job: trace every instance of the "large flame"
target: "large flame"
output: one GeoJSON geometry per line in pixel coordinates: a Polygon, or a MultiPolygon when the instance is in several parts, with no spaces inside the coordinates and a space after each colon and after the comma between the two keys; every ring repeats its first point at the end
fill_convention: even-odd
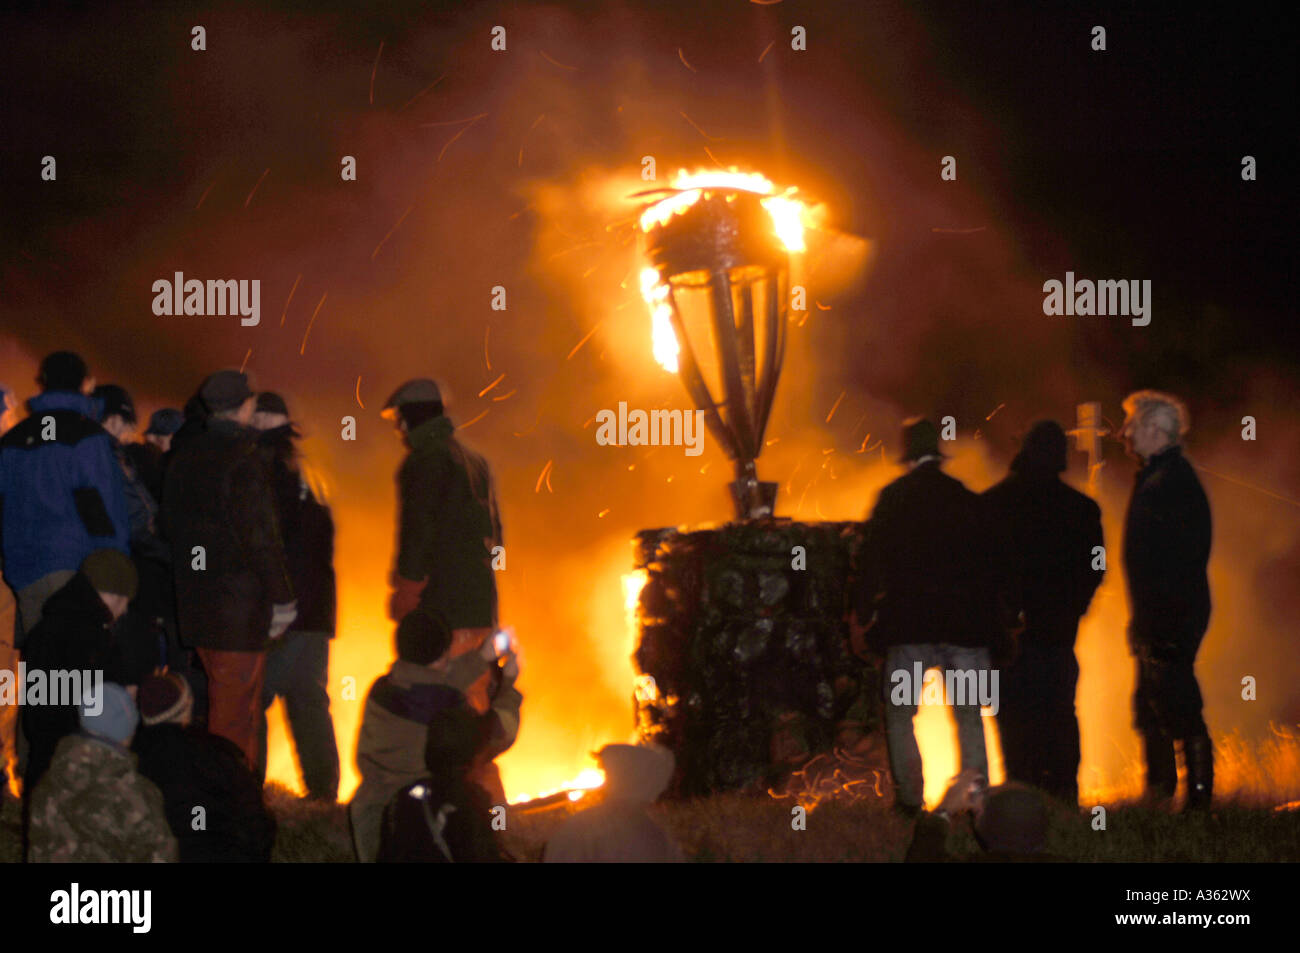
{"type": "MultiPolygon", "coordinates": [[[[671,183],[673,189],[680,190],[648,207],[640,216],[641,231],[665,224],[674,216],[693,206],[709,188],[725,188],[750,192],[763,196],[759,203],[771,214],[774,232],[789,252],[805,251],[804,233],[807,204],[794,197],[797,190],[793,187],[778,192],[774,184],[759,173],[743,173],[733,168],[729,170],[706,170],[689,173],[681,169],[671,183]]],[[[656,361],[667,370],[675,373],[678,369],[679,344],[672,324],[669,290],[656,269],[648,266],[641,271],[641,291],[651,311],[653,353],[656,361]]]]}

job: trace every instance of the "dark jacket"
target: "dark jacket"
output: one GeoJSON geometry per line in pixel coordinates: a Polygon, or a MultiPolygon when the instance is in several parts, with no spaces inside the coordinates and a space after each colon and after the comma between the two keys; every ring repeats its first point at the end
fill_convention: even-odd
{"type": "Polygon", "coordinates": [[[3,572],[6,580],[16,591],[55,571],[78,569],[84,558],[97,548],[114,548],[128,553],[129,527],[122,472],[114,455],[110,435],[96,422],[102,402],[75,392],[45,392],[29,400],[30,415],[0,438],[0,533],[3,537],[3,572]]]}
{"type": "Polygon", "coordinates": [[[269,481],[253,432],[228,419],[213,418],[205,429],[184,441],[166,468],[162,514],[162,530],[172,547],[179,629],[182,641],[189,646],[228,651],[260,651],[267,641],[274,604],[289,603],[294,597],[277,524],[269,481]],[[204,547],[205,569],[195,568],[194,546],[204,547]]]}
{"type": "MultiPolygon", "coordinates": [[[[39,670],[46,673],[47,683],[51,672],[103,671],[103,681],[127,685],[135,684],[158,663],[157,642],[134,643],[114,626],[111,614],[89,580],[78,572],[46,601],[41,620],[29,633],[22,655],[27,671],[39,670]]],[[[23,707],[22,729],[29,742],[29,753],[24,778],[30,792],[49,766],[59,741],[79,729],[78,709],[75,704],[63,706],[40,704],[23,707]]]]}
{"type": "Polygon", "coordinates": [[[492,829],[490,819],[492,806],[486,791],[458,776],[444,780],[426,777],[401,789],[390,801],[383,812],[378,863],[477,863],[506,861],[496,834],[492,829]]]}
{"type": "Polygon", "coordinates": [[[1211,609],[1207,570],[1212,537],[1212,523],[1208,501],[1195,471],[1176,445],[1152,456],[1138,472],[1126,516],[1123,547],[1131,610],[1130,637],[1134,648],[1150,647],[1159,651],[1194,652],[1207,627],[1211,609]]]}
{"type": "Polygon", "coordinates": [[[125,448],[126,457],[135,474],[155,501],[161,501],[163,484],[164,454],[160,447],[146,441],[146,442],[128,444],[125,448]]]}
{"type": "Polygon", "coordinates": [[[1092,499],[1062,482],[1054,472],[1028,469],[1009,475],[982,495],[1010,543],[1008,556],[1018,584],[1015,588],[1026,619],[1026,629],[1021,638],[1048,648],[1073,648],[1079,619],[1085,613],[1105,571],[1093,569],[1093,548],[1104,545],[1100,509],[1092,499]]]}
{"type": "Polygon", "coordinates": [[[336,582],[333,564],[334,544],[334,526],[329,507],[319,500],[297,466],[292,424],[260,433],[258,440],[267,463],[289,572],[298,606],[298,617],[292,625],[294,631],[327,633],[333,638],[336,628],[336,582]]]}
{"type": "Polygon", "coordinates": [[[995,531],[981,498],[941,471],[938,461],[927,461],[882,489],[866,530],[864,582],[873,595],[877,619],[867,636],[876,649],[903,644],[945,643],[964,646],[997,648],[1001,641],[999,602],[1007,583],[1000,576],[995,531]]]}
{"type": "Polygon", "coordinates": [[[155,784],[162,793],[167,821],[179,844],[179,861],[269,863],[277,825],[263,802],[262,786],[249,768],[240,749],[230,741],[196,727],[167,723],[139,728],[133,747],[138,756],[138,772],[155,784]],[[196,807],[203,808],[203,829],[195,830],[196,807]]]}
{"type": "Polygon", "coordinates": [[[453,436],[454,428],[448,417],[438,416],[419,425],[406,436],[411,449],[397,476],[399,499],[399,534],[396,573],[407,580],[429,580],[421,596],[421,607],[441,613],[452,629],[495,626],[497,615],[496,575],[491,567],[493,547],[502,544],[502,530],[488,464],[482,457],[462,446],[453,436]]]}

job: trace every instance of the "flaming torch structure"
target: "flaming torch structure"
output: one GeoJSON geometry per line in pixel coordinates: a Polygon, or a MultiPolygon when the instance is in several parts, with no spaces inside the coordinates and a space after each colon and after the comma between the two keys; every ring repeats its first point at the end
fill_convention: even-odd
{"type": "MultiPolygon", "coordinates": [[[[736,519],[725,525],[693,531],[683,528],[644,530],[635,540],[636,662],[639,672],[634,698],[638,735],[673,749],[678,760],[673,792],[687,796],[725,789],[768,790],[776,796],[804,797],[809,760],[833,747],[857,750],[872,727],[873,674],[847,650],[845,614],[855,526],[847,523],[805,523],[773,518],[777,483],[760,482],[756,466],[785,356],[791,253],[804,251],[805,207],[790,190],[779,191],[764,176],[734,172],[681,173],[668,188],[638,195],[652,201],[639,217],[648,263],[642,273],[642,291],[651,310],[655,356],[666,369],[678,372],[711,432],[736,466],[731,489],[736,519]]],[[[872,777],[866,761],[834,775],[872,777]]]]}
{"type": "Polygon", "coordinates": [[[679,174],[671,189],[638,194],[657,197],[639,219],[650,264],[642,273],[642,288],[654,320],[655,355],[666,368],[678,371],[696,407],[703,412],[711,433],[734,463],[736,479],[730,486],[738,520],[773,516],[777,483],[758,480],[756,465],[780,374],[785,350],[790,251],[803,250],[802,206],[790,190],[779,194],[765,177],[734,172],[679,174]],[[691,332],[711,337],[712,355],[697,346],[691,332]],[[708,364],[716,369],[713,384],[707,379],[708,364]]]}

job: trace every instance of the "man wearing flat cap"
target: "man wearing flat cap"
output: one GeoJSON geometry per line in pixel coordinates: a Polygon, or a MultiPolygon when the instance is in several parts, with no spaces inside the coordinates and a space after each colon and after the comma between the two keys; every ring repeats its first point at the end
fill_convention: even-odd
{"type": "MultiPolygon", "coordinates": [[[[455,439],[453,422],[444,414],[441,391],[433,380],[423,378],[407,381],[385,402],[384,417],[394,420],[410,451],[398,472],[399,514],[398,549],[392,579],[394,589],[389,613],[396,622],[417,606],[441,615],[453,632],[451,659],[480,649],[497,624],[497,593],[493,566],[494,548],[502,545],[502,530],[488,462],[455,439]]],[[[484,663],[484,675],[465,692],[471,704],[482,713],[488,709],[490,689],[488,662],[484,663]]]]}
{"type": "Polygon", "coordinates": [[[206,425],[175,447],[165,475],[162,516],[165,536],[171,543],[181,642],[197,649],[209,683],[208,729],[238,744],[251,767],[257,760],[267,643],[283,634],[296,617],[297,611],[268,476],[250,423],[257,400],[242,372],[220,371],[207,377],[197,395],[208,417],[206,425]]]}

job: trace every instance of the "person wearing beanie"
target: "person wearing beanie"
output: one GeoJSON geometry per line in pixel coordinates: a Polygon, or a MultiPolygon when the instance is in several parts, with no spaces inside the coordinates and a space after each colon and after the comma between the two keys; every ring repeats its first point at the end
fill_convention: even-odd
{"type": "MultiPolygon", "coordinates": [[[[252,422],[267,466],[298,611],[292,627],[268,650],[262,706],[267,711],[277,697],[283,697],[287,720],[308,797],[329,803],[337,802],[340,766],[327,686],[330,644],[336,629],[336,588],[334,567],[334,522],[318,481],[309,479],[296,442],[301,435],[290,419],[285,401],[278,393],[260,392],[252,422]]],[[[259,741],[258,772],[264,776],[266,761],[266,731],[264,718],[259,741]]]]}
{"type": "MultiPolygon", "coordinates": [[[[1003,578],[996,530],[979,496],[943,472],[939,430],[929,419],[913,418],[903,422],[901,461],[909,470],[882,489],[866,524],[862,570],[853,623],[853,636],[884,657],[882,684],[889,761],[896,789],[895,811],[914,818],[922,808],[923,765],[912,725],[921,691],[914,674],[932,669],[977,673],[977,685],[993,684],[992,655],[1005,649],[1009,577],[1003,578]]],[[[968,697],[947,698],[956,722],[962,767],[988,771],[980,699],[968,697]]]]}
{"type": "Polygon", "coordinates": [[[240,749],[227,739],[210,733],[192,723],[193,695],[186,679],[177,673],[157,672],[141,681],[137,695],[142,724],[132,745],[139,759],[138,771],[162,792],[166,820],[179,845],[179,860],[184,863],[240,862],[245,863],[269,863],[277,823],[264,802],[261,782],[246,763],[240,749]],[[200,830],[193,829],[194,806],[204,806],[206,823],[200,830]]]}
{"type": "Polygon", "coordinates": [[[357,744],[356,763],[362,779],[348,806],[356,857],[362,862],[374,862],[379,851],[383,810],[398,791],[428,775],[425,754],[430,722],[440,713],[453,708],[472,710],[465,693],[486,665],[491,677],[491,707],[482,715],[486,733],[468,777],[487,792],[492,804],[505,804],[505,795],[493,759],[512,745],[518,733],[522,696],[515,686],[520,667],[512,644],[498,659],[491,638],[481,652],[452,657],[453,632],[445,619],[420,607],[405,615],[397,627],[395,639],[398,657],[388,672],[375,681],[366,698],[357,744]]]}
{"type": "Polygon", "coordinates": [[[442,710],[430,720],[423,758],[428,775],[398,791],[384,808],[377,863],[491,863],[511,860],[491,824],[492,796],[474,780],[474,766],[482,757],[495,726],[493,714],[481,715],[464,705],[442,710]]]}
{"type": "MultiPolygon", "coordinates": [[[[77,573],[47,601],[41,622],[29,633],[22,655],[28,670],[89,672],[102,671],[109,682],[133,686],[159,662],[156,641],[135,639],[119,623],[138,587],[136,568],[129,557],[113,549],[99,549],[87,556],[77,573]]],[[[21,729],[29,747],[24,772],[24,815],[30,814],[32,792],[51,763],[61,740],[78,729],[77,706],[70,704],[31,705],[22,711],[21,729]]]]}
{"type": "Polygon", "coordinates": [[[179,633],[182,644],[196,649],[208,678],[208,729],[231,740],[242,750],[250,766],[256,765],[263,712],[261,704],[268,641],[279,638],[294,620],[297,610],[269,479],[250,423],[256,399],[243,373],[222,370],[208,377],[198,391],[199,400],[210,415],[202,429],[175,446],[165,474],[161,523],[162,534],[171,544],[179,633]]]}
{"type": "Polygon", "coordinates": [[[141,442],[127,444],[125,450],[127,461],[154,501],[161,501],[163,481],[163,466],[165,457],[170,448],[173,436],[180,428],[184,419],[181,411],[171,408],[164,408],[152,413],[141,442]]]}
{"type": "Polygon", "coordinates": [[[546,844],[542,861],[549,863],[674,863],[684,861],[684,856],[678,844],[650,815],[647,809],[667,787],[675,771],[675,758],[670,750],[654,745],[611,744],[604,747],[596,755],[605,774],[605,785],[586,796],[597,802],[565,822],[546,844]]]}
{"type": "Polygon", "coordinates": [[[45,601],[72,577],[91,550],[106,547],[129,553],[130,526],[122,471],[114,454],[112,439],[99,423],[103,402],[82,392],[88,382],[85,362],[72,352],[56,352],[43,359],[38,379],[42,392],[28,401],[29,416],[0,437],[0,560],[5,580],[17,595],[17,647],[21,648],[27,634],[40,620],[45,601]]]}
{"type": "MultiPolygon", "coordinates": [[[[488,461],[456,440],[454,424],[444,413],[442,390],[429,378],[418,378],[403,383],[387,400],[382,415],[393,422],[410,451],[398,470],[398,540],[391,581],[390,617],[396,622],[418,605],[444,616],[453,631],[452,657],[474,656],[497,627],[496,567],[503,554],[503,532],[488,461]]],[[[468,691],[470,703],[482,713],[489,709],[489,672],[485,664],[476,683],[468,691]]]]}
{"type": "Polygon", "coordinates": [[[1057,422],[1043,419],[1030,427],[1010,468],[1010,474],[982,494],[1010,543],[1010,555],[1025,622],[1016,659],[1001,671],[998,724],[1007,777],[1038,787],[1073,807],[1077,806],[1081,748],[1075,701],[1079,669],[1074,650],[1078,626],[1105,574],[1096,557],[1104,539],[1098,503],[1063,482],[1059,475],[1067,469],[1067,436],[1057,422]]]}
{"type": "Polygon", "coordinates": [[[160,790],[136,771],[136,760],[129,748],[140,718],[133,698],[122,686],[109,682],[104,684],[97,706],[84,705],[80,710],[80,731],[61,740],[53,761],[33,794],[28,859],[33,862],[121,863],[140,862],[175,862],[178,856],[177,842],[167,825],[160,790]]]}

